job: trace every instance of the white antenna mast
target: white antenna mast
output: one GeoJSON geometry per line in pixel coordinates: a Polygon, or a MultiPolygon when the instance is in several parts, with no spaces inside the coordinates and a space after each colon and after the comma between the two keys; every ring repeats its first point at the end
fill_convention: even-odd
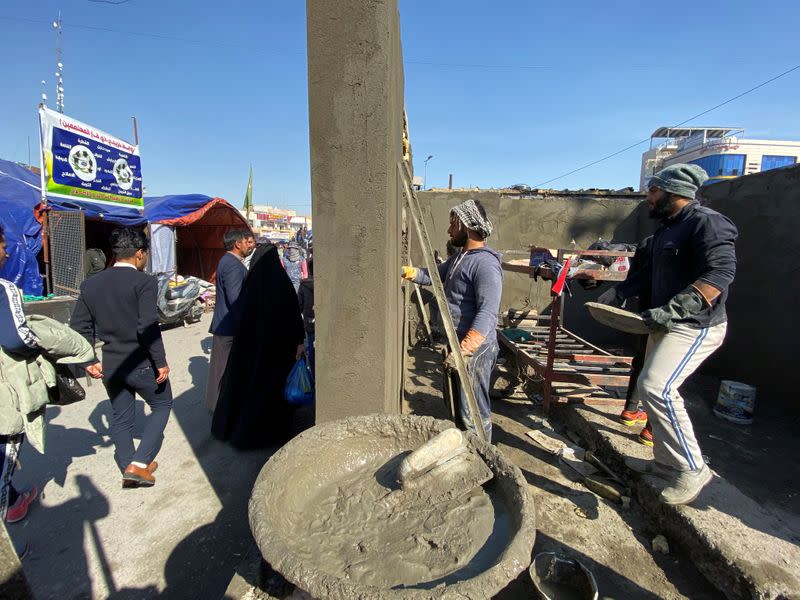
{"type": "Polygon", "coordinates": [[[56,110],[62,114],[64,111],[64,99],[63,76],[62,36],[62,24],[61,13],[59,10],[58,19],[53,22],[53,26],[56,31],[57,42],[56,47],[56,59],[57,69],[55,75],[57,79],[56,110]]]}

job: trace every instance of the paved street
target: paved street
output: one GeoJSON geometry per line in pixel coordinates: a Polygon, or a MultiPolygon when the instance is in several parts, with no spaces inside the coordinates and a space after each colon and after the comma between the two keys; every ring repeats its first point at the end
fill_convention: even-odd
{"type": "Polygon", "coordinates": [[[70,406],[48,408],[47,448],[44,456],[26,446],[14,482],[20,486],[35,484],[43,488],[42,500],[33,505],[26,521],[7,526],[13,538],[27,540],[32,550],[22,565],[38,599],[105,598],[220,598],[236,567],[252,544],[247,519],[247,503],[252,484],[269,451],[238,452],[210,437],[210,416],[203,404],[211,336],[207,333],[210,316],[206,314],[200,324],[164,331],[175,404],[158,460],[157,485],[149,489],[122,490],[108,433],[110,406],[103,387],[97,382],[87,389],[87,400],[70,406]]]}

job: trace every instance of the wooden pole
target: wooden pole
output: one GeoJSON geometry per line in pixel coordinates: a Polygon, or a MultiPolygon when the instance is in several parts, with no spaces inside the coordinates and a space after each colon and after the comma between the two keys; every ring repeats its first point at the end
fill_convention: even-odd
{"type": "Polygon", "coordinates": [[[135,145],[138,146],[139,144],[138,134],[137,119],[135,115],[132,116],[133,123],[134,137],[135,145]]]}
{"type": "Polygon", "coordinates": [[[44,152],[45,148],[44,131],[42,124],[42,113],[44,102],[40,106],[40,117],[39,121],[40,131],[40,151],[39,155],[40,163],[40,192],[42,215],[42,248],[45,271],[45,295],[49,295],[52,291],[50,257],[49,230],[49,220],[47,202],[46,187],[47,177],[45,169],[45,163],[44,152]]]}
{"type": "Polygon", "coordinates": [[[458,375],[467,400],[476,434],[481,440],[486,441],[486,437],[474,392],[470,382],[465,360],[460,351],[460,345],[446,299],[444,289],[433,253],[430,241],[417,198],[409,185],[411,178],[406,164],[398,163],[399,173],[411,218],[415,226],[420,241],[420,245],[432,285],[432,289],[439,308],[448,342],[458,375]]]}

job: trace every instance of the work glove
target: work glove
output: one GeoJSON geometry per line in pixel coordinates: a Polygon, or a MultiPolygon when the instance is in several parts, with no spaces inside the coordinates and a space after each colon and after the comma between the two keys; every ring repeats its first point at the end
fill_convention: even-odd
{"type": "Polygon", "coordinates": [[[703,310],[705,303],[704,298],[694,286],[689,286],[669,300],[665,305],[644,311],[641,315],[651,332],[670,332],[675,321],[684,319],[697,314],[703,310]]]}
{"type": "Polygon", "coordinates": [[[486,338],[475,329],[470,329],[459,345],[462,355],[470,355],[475,353],[486,338]]]}
{"type": "Polygon", "coordinates": [[[625,299],[618,291],[616,287],[611,287],[597,298],[598,303],[614,307],[620,307],[625,303],[625,299]]]}
{"type": "MultiPolygon", "coordinates": [[[[467,365],[470,359],[485,340],[485,336],[481,335],[477,330],[470,329],[467,334],[461,342],[459,349],[467,365]]],[[[444,366],[446,370],[454,372],[457,370],[452,351],[448,353],[444,361],[444,366]]]]}
{"type": "Polygon", "coordinates": [[[418,273],[418,269],[412,266],[401,266],[401,275],[402,279],[409,281],[414,281],[417,277],[418,273]]]}

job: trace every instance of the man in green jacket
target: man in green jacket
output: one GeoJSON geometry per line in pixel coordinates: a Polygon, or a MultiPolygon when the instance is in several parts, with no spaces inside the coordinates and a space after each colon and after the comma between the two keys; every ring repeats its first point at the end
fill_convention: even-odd
{"type": "MultiPolygon", "coordinates": [[[[32,445],[43,453],[45,449],[45,408],[50,396],[48,389],[56,386],[55,369],[49,361],[54,360],[60,363],[78,363],[88,361],[94,354],[88,342],[66,326],[46,317],[36,316],[26,319],[21,294],[12,282],[0,278],[0,516],[10,523],[18,522],[26,517],[29,507],[38,495],[38,489],[34,487],[24,491],[17,491],[11,483],[21,445],[26,436],[32,445]]],[[[0,228],[0,268],[6,260],[6,246],[2,228],[0,228]]],[[[27,545],[17,548],[19,556],[25,555],[27,545]]]]}

